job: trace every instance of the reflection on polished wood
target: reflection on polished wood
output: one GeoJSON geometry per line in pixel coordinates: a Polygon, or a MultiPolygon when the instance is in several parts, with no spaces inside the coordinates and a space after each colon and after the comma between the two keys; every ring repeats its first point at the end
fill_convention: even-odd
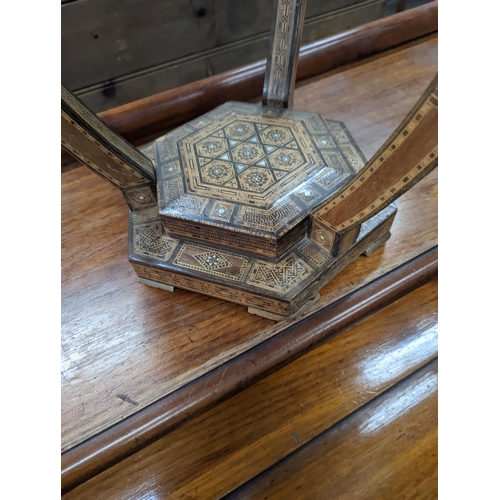
{"type": "Polygon", "coordinates": [[[228,499],[326,499],[346,500],[357,499],[386,499],[407,498],[434,499],[438,498],[437,420],[438,416],[437,378],[437,360],[412,376],[391,392],[377,400],[355,415],[326,433],[313,443],[233,495],[229,495],[228,499]]]}
{"type": "MultiPolygon", "coordinates": [[[[63,455],[63,466],[68,470],[77,470],[80,464],[92,459],[87,451],[91,449],[96,463],[109,458],[109,449],[100,457],[105,441],[98,433],[120,422],[132,422],[137,412],[181,388],[219,367],[230,360],[293,326],[294,320],[279,323],[249,315],[243,307],[193,293],[178,291],[172,294],[138,284],[133,270],[127,260],[127,206],[120,193],[83,167],[63,171],[62,180],[62,437],[63,451],[72,450],[63,455]],[[93,446],[84,450],[74,446],[96,435],[93,446]]],[[[320,113],[327,118],[344,121],[366,156],[370,157],[397,126],[433,77],[437,66],[437,38],[430,38],[298,86],[295,95],[295,108],[320,113]]],[[[311,312],[318,311],[437,245],[437,170],[405,194],[398,203],[399,212],[392,230],[393,236],[384,246],[365,259],[359,259],[321,291],[321,298],[311,312]]],[[[222,377],[220,386],[215,383],[209,396],[212,404],[224,398],[222,377]]],[[[126,444],[124,455],[115,455],[110,464],[135,451],[135,433],[126,444]]],[[[184,402],[186,416],[190,414],[190,400],[184,402]]],[[[95,474],[97,469],[89,468],[85,474],[95,474]]],[[[161,418],[169,419],[168,407],[161,418]]]]}
{"type": "MultiPolygon", "coordinates": [[[[351,413],[367,439],[381,431],[380,442],[389,433],[387,443],[376,444],[391,448],[398,435],[392,427],[400,424],[395,420],[390,430],[384,428],[392,415],[394,419],[419,402],[428,393],[411,387],[421,387],[417,381],[405,389],[395,385],[437,357],[437,282],[433,280],[351,329],[341,334],[249,388],[69,493],[66,499],[138,499],[153,491],[157,498],[219,498],[248,481],[294,451],[306,446],[302,453],[308,453],[308,443],[351,413]],[[393,387],[392,395],[378,397],[393,387]]],[[[346,448],[341,467],[349,467],[358,475],[364,472],[362,443],[359,437],[352,441],[359,451],[346,448]]],[[[406,454],[400,453],[398,469],[408,467],[421,452],[411,448],[411,440],[404,437],[406,454]]],[[[327,470],[314,477],[319,487],[338,475],[327,470]]],[[[347,436],[339,446],[335,438],[320,448],[325,454],[333,446],[344,448],[349,441],[347,436]]],[[[269,488],[267,480],[255,496],[242,493],[241,498],[264,498],[269,488]]],[[[381,472],[374,455],[370,469],[371,473],[381,472]]],[[[428,420],[425,429],[434,432],[435,421],[428,420]]],[[[306,491],[304,498],[331,498],[326,495],[313,496],[306,491]]],[[[288,472],[282,476],[277,472],[285,488],[288,472]]],[[[275,498],[296,498],[292,490],[286,495],[275,498]]],[[[405,481],[416,480],[417,476],[407,473],[405,481]]],[[[353,498],[373,498],[361,495],[353,498]]],[[[339,431],[345,433],[343,423],[339,431]]],[[[314,440],[310,447],[318,447],[314,440]]]]}

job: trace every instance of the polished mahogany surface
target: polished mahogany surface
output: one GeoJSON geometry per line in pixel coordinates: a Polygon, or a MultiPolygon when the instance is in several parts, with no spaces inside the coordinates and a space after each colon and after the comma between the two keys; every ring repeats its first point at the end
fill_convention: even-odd
{"type": "MultiPolygon", "coordinates": [[[[173,294],[140,285],[127,259],[127,208],[119,194],[85,168],[81,167],[63,173],[62,256],[62,351],[63,451],[127,416],[279,331],[284,325],[250,315],[242,307],[184,291],[177,291],[173,294]]],[[[396,126],[432,78],[437,62],[437,38],[426,41],[336,74],[324,77],[299,88],[296,93],[296,107],[322,113],[325,117],[344,121],[368,158],[396,126]]],[[[432,202],[437,198],[436,174],[432,174],[401,199],[392,237],[383,252],[358,261],[322,291],[318,309],[437,244],[436,207],[432,202]]]]}
{"type": "Polygon", "coordinates": [[[437,281],[432,281],[278,371],[69,493],[66,499],[138,499],[149,495],[153,498],[219,498],[242,485],[296,450],[301,450],[260,477],[237,494],[237,498],[266,498],[269,492],[273,498],[331,498],[327,492],[339,484],[345,489],[346,498],[398,498],[396,493],[421,491],[432,498],[437,488],[435,446],[436,429],[435,408],[436,375],[434,365],[429,366],[437,357],[437,281]],[[407,470],[418,466],[418,474],[406,472],[400,478],[398,472],[407,470]],[[385,483],[379,479],[384,473],[390,476],[390,482],[385,483]],[[374,477],[370,481],[360,480],[364,473],[374,477]],[[425,490],[417,483],[426,480],[425,490]]]}
{"type": "Polygon", "coordinates": [[[438,457],[437,453],[438,435],[437,427],[438,417],[438,381],[436,360],[403,382],[399,386],[327,432],[312,444],[277,466],[234,494],[227,499],[327,499],[334,498],[339,500],[405,498],[438,499],[438,457]]]}
{"type": "MultiPolygon", "coordinates": [[[[83,167],[63,170],[62,257],[62,443],[64,451],[129,417],[133,418],[138,411],[217,368],[226,362],[284,331],[293,321],[277,323],[248,314],[245,308],[189,292],[177,291],[172,294],[138,284],[133,270],[127,260],[127,207],[120,194],[83,167]]],[[[344,121],[366,156],[370,157],[390,134],[416,101],[437,70],[437,37],[430,37],[357,64],[308,81],[296,90],[295,108],[319,113],[326,118],[344,121]]],[[[405,194],[398,204],[399,212],[388,243],[369,257],[359,259],[322,290],[320,300],[311,312],[319,310],[427,251],[437,246],[437,170],[405,194]]],[[[126,460],[143,456],[150,447],[126,460]]]]}

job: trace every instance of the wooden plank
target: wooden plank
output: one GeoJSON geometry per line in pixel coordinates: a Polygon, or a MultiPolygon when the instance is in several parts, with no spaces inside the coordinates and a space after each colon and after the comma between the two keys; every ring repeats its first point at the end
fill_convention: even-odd
{"type": "MultiPolygon", "coordinates": [[[[381,3],[377,1],[370,1],[344,9],[307,19],[310,6],[309,2],[306,12],[306,18],[301,46],[314,43],[321,39],[326,38],[354,27],[375,21],[381,17],[381,3]]],[[[213,52],[209,59],[209,67],[214,75],[247,64],[251,64],[258,60],[266,57],[269,46],[269,38],[267,33],[253,37],[245,42],[235,43],[213,52]]]]}
{"type": "Polygon", "coordinates": [[[314,498],[323,499],[334,497],[339,500],[349,500],[355,498],[419,498],[423,499],[438,498],[438,394],[437,362],[434,362],[344,422],[328,431],[312,443],[227,498],[232,500],[255,498],[275,499],[292,498],[297,500],[314,498]]]}
{"type": "MultiPolygon", "coordinates": [[[[76,93],[93,109],[99,112],[186,84],[228,71],[246,64],[252,64],[266,56],[269,46],[269,36],[267,32],[261,35],[256,35],[244,40],[237,41],[175,60],[166,62],[153,67],[114,78],[110,81],[101,82],[79,89],[76,93]]],[[[380,18],[383,0],[375,0],[306,21],[302,40],[304,44],[311,43],[353,27],[373,21],[380,18]]]]}
{"type": "MultiPolygon", "coordinates": [[[[217,41],[221,44],[226,44],[257,35],[266,33],[267,41],[273,16],[273,12],[272,3],[267,0],[216,0],[216,32],[217,41]]],[[[305,14],[307,20],[323,15],[328,15],[349,7],[354,7],[367,2],[366,0],[308,0],[307,10],[305,14]]]]}
{"type": "MultiPolygon", "coordinates": [[[[62,6],[61,13],[62,41],[62,74],[67,86],[72,90],[81,89],[90,85],[116,79],[161,64],[178,60],[212,49],[225,47],[236,42],[241,43],[258,36],[268,39],[274,7],[267,0],[237,1],[218,0],[174,1],[165,2],[158,0],[149,1],[147,9],[141,8],[137,0],[102,2],[98,0],[79,0],[62,6]]],[[[357,4],[370,3],[374,0],[350,0],[339,3],[334,1],[311,0],[311,6],[307,13],[309,18],[325,15],[357,4]]],[[[254,61],[265,56],[262,52],[254,61]]]]}
{"type": "MultiPolygon", "coordinates": [[[[362,409],[378,396],[435,358],[437,354],[437,282],[433,281],[413,292],[349,330],[338,336],[170,434],[70,493],[68,499],[91,498],[138,498],[153,490],[160,498],[219,498],[246,482],[294,451],[303,447],[324,431],[352,414],[364,414],[371,411],[362,409]]],[[[260,488],[260,494],[256,497],[242,495],[241,498],[264,498],[264,488],[260,488]]],[[[363,419],[366,428],[374,418],[363,419]]]]}
{"type": "MultiPolygon", "coordinates": [[[[145,447],[182,423],[200,414],[290,361],[331,335],[345,328],[429,280],[437,276],[437,251],[432,251],[367,287],[309,317],[297,329],[289,328],[265,343],[247,352],[245,356],[236,358],[201,376],[190,384],[185,386],[67,452],[63,455],[62,464],[63,468],[62,479],[63,491],[68,491],[92,477],[145,447]]],[[[135,406],[139,404],[126,395],[119,394],[118,398],[135,406]]]]}
{"type": "MultiPolygon", "coordinates": [[[[98,0],[80,0],[61,6],[61,58],[63,82],[70,90],[74,90],[159,64],[167,60],[171,60],[214,47],[216,42],[214,30],[201,31],[195,11],[190,0],[157,0],[149,1],[146,9],[142,0],[109,0],[105,2],[98,0]]],[[[213,1],[205,0],[205,8],[213,24],[215,19],[213,1]]]]}
{"type": "MultiPolygon", "coordinates": [[[[248,63],[252,63],[266,56],[269,43],[269,33],[274,7],[266,0],[253,0],[242,3],[210,0],[172,2],[150,1],[146,10],[138,8],[137,0],[117,3],[94,0],[80,0],[62,7],[62,78],[68,88],[76,92],[95,111],[106,109],[248,63]],[[197,61],[193,69],[193,58],[197,61]],[[183,72],[186,64],[188,71],[183,72]]],[[[351,0],[346,6],[322,5],[307,12],[309,20],[304,39],[308,43],[383,16],[383,0],[351,0]]]]}
{"type": "MultiPolygon", "coordinates": [[[[78,168],[63,172],[62,255],[62,366],[63,446],[65,450],[132,415],[245,351],[276,335],[294,323],[284,322],[274,326],[272,321],[249,315],[244,308],[192,293],[182,292],[173,294],[139,285],[127,259],[127,208],[119,193],[86,169],[78,168]]],[[[367,156],[372,155],[411,107],[432,77],[436,62],[436,40],[429,40],[385,57],[314,82],[296,90],[296,102],[306,108],[322,107],[323,114],[336,115],[347,123],[367,156]],[[337,98],[329,97],[332,88],[337,98]],[[359,99],[352,103],[353,92],[359,99]]],[[[437,177],[434,173],[405,194],[400,202],[391,240],[367,259],[360,259],[322,290],[320,300],[313,310],[319,310],[437,245],[437,177]]],[[[77,448],[63,455],[64,477],[70,483],[98,469],[107,460],[116,460],[124,450],[112,447],[102,436],[90,443],[90,448],[77,448]]],[[[185,400],[177,409],[165,408],[155,422],[160,423],[172,416],[183,419],[192,410],[197,411],[215,400],[211,397],[190,409],[185,400]]],[[[123,440],[126,433],[109,439],[124,444],[126,451],[137,436],[123,440]]],[[[215,391],[214,399],[225,396],[223,392],[215,391]]]]}
{"type": "MultiPolygon", "coordinates": [[[[106,81],[102,81],[79,89],[77,93],[91,108],[99,112],[165,91],[169,89],[228,71],[246,64],[252,64],[266,56],[269,46],[269,35],[268,32],[203,51],[179,59],[171,60],[149,68],[119,76],[106,81]]],[[[371,1],[306,21],[304,29],[303,43],[307,44],[351,28],[380,18],[383,0],[371,1]]]]}
{"type": "MultiPolygon", "coordinates": [[[[242,101],[251,99],[261,94],[264,79],[265,61],[260,62],[243,67],[137,101],[102,113],[101,118],[116,131],[135,144],[142,144],[150,138],[159,136],[170,128],[194,118],[229,100],[242,101]]],[[[299,81],[368,57],[409,41],[437,31],[437,1],[425,6],[372,22],[335,36],[304,46],[299,57],[299,64],[297,77],[299,81]]],[[[63,165],[71,162],[69,155],[63,155],[63,165]]]]}

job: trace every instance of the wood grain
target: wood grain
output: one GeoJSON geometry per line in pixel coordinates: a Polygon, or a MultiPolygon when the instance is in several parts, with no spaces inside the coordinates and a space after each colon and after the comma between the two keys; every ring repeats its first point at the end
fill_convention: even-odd
{"type": "MultiPolygon", "coordinates": [[[[132,354],[141,344],[142,331],[151,332],[145,338],[152,342],[151,336],[160,336],[166,325],[168,334],[182,340],[180,346],[185,345],[168,364],[169,380],[185,363],[184,356],[198,358],[197,365],[202,365],[213,356],[207,353],[190,352],[200,344],[186,339],[190,331],[199,328],[196,315],[187,323],[181,316],[178,323],[168,325],[169,308],[184,304],[197,304],[202,324],[210,325],[218,314],[215,308],[230,316],[237,314],[236,319],[249,326],[250,331],[234,325],[243,337],[254,335],[271,322],[253,322],[255,318],[248,318],[242,307],[235,309],[219,302],[183,292],[165,297],[164,293],[134,284],[135,277],[127,259],[127,213],[125,206],[120,213],[121,200],[99,179],[95,179],[84,170],[73,170],[65,174],[63,180],[63,291],[63,348],[73,351],[79,346],[78,352],[90,365],[86,367],[104,375],[109,369],[94,356],[110,347],[108,339],[117,338],[112,344],[128,346],[120,355],[132,354]],[[133,304],[135,299],[137,304],[128,324],[129,334],[123,338],[122,326],[112,318],[133,304]],[[88,322],[85,331],[77,327],[82,320],[81,310],[93,306],[91,317],[100,320],[88,322]],[[81,350],[80,338],[91,340],[85,351],[81,350]],[[92,247],[101,250],[90,258],[92,247]],[[204,311],[207,304],[213,312],[204,311]],[[118,282],[109,281],[113,275],[118,282]],[[99,200],[100,207],[92,200],[99,200]],[[102,303],[102,297],[106,297],[106,303],[102,303]],[[80,255],[89,255],[83,260],[80,255]],[[188,351],[183,355],[184,347],[188,351]],[[104,272],[108,279],[103,279],[104,272]]],[[[431,176],[404,197],[412,200],[412,205],[398,215],[393,232],[395,245],[388,243],[382,257],[358,262],[351,272],[361,269],[362,280],[353,280],[353,286],[348,282],[336,280],[325,288],[325,300],[319,302],[319,308],[329,301],[339,298],[339,289],[345,294],[428,249],[436,245],[435,206],[428,202],[437,200],[436,176],[431,176]],[[429,228],[427,234],[420,228],[429,228]]],[[[397,125],[397,117],[406,114],[399,102],[398,111],[390,107],[391,95],[384,87],[390,79],[387,65],[377,61],[368,65],[364,79],[369,80],[368,73],[375,75],[375,79],[384,72],[386,78],[377,88],[377,93],[372,96],[378,109],[388,106],[387,121],[397,125]],[[384,92],[387,99],[380,100],[384,92]]],[[[345,74],[319,81],[305,89],[310,107],[314,106],[316,100],[325,101],[322,97],[334,87],[337,80],[347,78],[345,74]]],[[[435,42],[431,42],[410,48],[405,55],[411,60],[410,67],[422,55],[417,69],[419,73],[435,42]]],[[[219,344],[212,340],[213,350],[229,350],[243,340],[237,336],[224,337],[224,328],[221,324],[219,344]]],[[[417,74],[413,90],[408,82],[405,87],[408,109],[413,103],[410,96],[418,93],[427,83],[417,74]]],[[[93,433],[97,432],[95,414],[100,408],[94,408],[93,412],[82,419],[93,428],[93,433]]],[[[74,415],[67,421],[72,434],[82,432],[82,427],[75,424],[74,415]]],[[[372,127],[373,136],[378,133],[379,141],[383,143],[385,126],[381,133],[372,127]]],[[[339,93],[334,103],[339,109],[344,100],[339,93]]],[[[140,367],[145,361],[136,352],[133,356],[140,367]]],[[[404,58],[402,52],[387,57],[399,61],[404,58]]],[[[364,83],[355,77],[353,86],[359,89],[364,83]]],[[[110,404],[120,415],[125,408],[110,404]]],[[[368,109],[374,104],[370,98],[364,100],[368,109]]],[[[73,392],[75,386],[71,384],[63,388],[73,392]]],[[[154,384],[148,391],[156,392],[159,388],[154,384]]],[[[77,402],[70,398],[74,410],[78,408],[77,402]]],[[[71,446],[63,436],[64,449],[71,446]]],[[[398,88],[395,98],[399,100],[402,93],[398,88]]],[[[298,89],[297,100],[304,93],[298,89]]],[[[363,111],[357,108],[358,116],[362,116],[363,111]]],[[[185,312],[193,317],[193,309],[185,312]]],[[[379,112],[379,123],[384,123],[379,112]]],[[[112,384],[105,390],[104,394],[112,388],[112,384]]],[[[158,337],[154,344],[163,341],[158,337]]],[[[356,130],[350,130],[357,137],[356,130]]],[[[75,367],[82,366],[79,361],[75,367]]],[[[147,400],[139,404],[144,406],[147,400]]]]}
{"type": "MultiPolygon", "coordinates": [[[[62,443],[65,451],[135,413],[249,349],[276,335],[292,324],[285,322],[276,325],[271,321],[249,315],[244,308],[189,292],[169,293],[138,284],[127,259],[127,207],[120,194],[105,182],[82,167],[63,172],[62,253],[62,443]]],[[[430,39],[340,73],[328,75],[296,90],[296,107],[320,112],[328,117],[344,121],[367,157],[372,155],[406,114],[432,77],[437,63],[437,39],[430,39]]],[[[399,210],[389,242],[366,259],[360,259],[322,290],[320,300],[312,311],[319,310],[437,245],[437,170],[404,195],[398,204],[399,210]]],[[[64,475],[74,481],[89,463],[88,449],[77,449],[63,455],[64,475]]],[[[170,410],[175,415],[192,410],[183,401],[179,407],[162,409],[160,420],[168,419],[170,410]]],[[[98,458],[89,469],[95,471],[100,462],[100,445],[93,442],[91,448],[98,458]]],[[[194,411],[207,406],[203,400],[194,411]]],[[[223,397],[223,392],[216,391],[216,398],[223,397]]]]}
{"type": "MultiPolygon", "coordinates": [[[[164,133],[169,129],[196,117],[230,100],[245,101],[261,95],[264,80],[265,60],[258,62],[145,98],[101,113],[101,118],[118,133],[134,144],[142,144],[164,133]]],[[[304,46],[300,53],[297,74],[298,81],[317,76],[346,64],[361,60],[402,44],[437,31],[437,1],[429,4],[357,27],[337,35],[304,46]]],[[[73,161],[69,155],[64,154],[62,160],[63,165],[73,161]]]]}
{"type": "MultiPolygon", "coordinates": [[[[137,57],[135,63],[137,70],[117,75],[108,79],[94,77],[94,84],[79,89],[78,93],[93,110],[101,111],[199,80],[260,60],[266,56],[269,43],[269,27],[271,22],[272,4],[269,0],[218,0],[214,8],[210,5],[206,6],[208,0],[197,0],[191,3],[200,5],[193,14],[205,8],[205,15],[196,18],[198,26],[191,24],[191,29],[196,29],[195,38],[203,35],[203,30],[209,38],[215,30],[216,45],[172,60],[163,46],[152,43],[150,48],[141,43],[141,49],[163,54],[164,62],[145,68],[134,52],[126,55],[137,57]],[[258,8],[257,17],[245,16],[245,11],[251,11],[258,8]],[[249,23],[253,24],[255,34],[246,35],[249,23]]],[[[334,1],[315,0],[311,2],[313,8],[315,1],[320,8],[310,10],[323,10],[323,6],[332,10],[307,19],[304,26],[303,43],[310,43],[365,23],[371,22],[382,17],[384,0],[355,0],[353,5],[343,8],[334,1]]],[[[189,26],[183,37],[189,37],[189,26]]]]}
{"type": "MultiPolygon", "coordinates": [[[[234,48],[241,46],[249,52],[245,62],[252,62],[265,56],[266,51],[252,50],[252,42],[257,38],[268,38],[273,12],[272,2],[265,0],[233,0],[229,3],[225,0],[153,0],[148,3],[148,9],[141,9],[139,0],[100,2],[96,0],[79,0],[61,8],[62,77],[71,90],[82,89],[84,93],[91,87],[112,80],[119,94],[121,82],[134,77],[140,81],[139,86],[147,87],[147,75],[159,66],[175,63],[178,67],[196,57],[200,66],[200,78],[206,77],[210,70],[215,74],[210,55],[217,53],[219,61],[225,56],[227,68],[236,61],[231,54],[234,48]]],[[[339,11],[345,16],[345,7],[360,12],[358,24],[364,22],[363,11],[375,0],[353,0],[341,2],[318,0],[310,0],[312,5],[308,17],[330,17],[339,11]]],[[[330,21],[328,28],[322,30],[331,35],[335,26],[342,28],[342,23],[330,21]]],[[[321,37],[321,30],[316,27],[310,35],[315,37],[312,41],[321,37]]],[[[370,20],[377,18],[372,6],[370,20]]],[[[120,96],[115,96],[107,101],[118,102],[120,96]]],[[[163,81],[163,90],[167,89],[168,81],[163,81]]],[[[378,5],[378,18],[383,14],[378,5]]],[[[344,30],[351,26],[345,24],[344,30]]]]}
{"type": "MultiPolygon", "coordinates": [[[[148,1],[148,8],[144,8],[142,0],[110,0],[103,2],[96,0],[79,0],[61,7],[61,20],[62,72],[65,85],[73,91],[96,83],[96,75],[100,75],[98,81],[105,81],[164,62],[168,58],[172,60],[214,47],[216,42],[215,30],[203,31],[200,27],[191,2],[187,0],[148,1]]],[[[205,8],[210,8],[209,17],[214,23],[214,8],[206,3],[205,8]]]]}
{"type": "MultiPolygon", "coordinates": [[[[298,324],[291,326],[270,339],[247,351],[245,355],[237,357],[209,372],[110,428],[66,452],[62,460],[63,469],[62,474],[63,492],[71,489],[143,448],[184,422],[200,414],[304,353],[333,334],[341,331],[437,276],[437,250],[432,250],[382,277],[345,298],[308,317],[298,324]]],[[[133,404],[133,400],[125,396],[121,398],[133,404]]]]}
{"type": "Polygon", "coordinates": [[[438,499],[438,428],[437,361],[427,366],[394,389],[345,421],[318,437],[315,441],[233,494],[228,496],[228,500],[257,498],[276,499],[289,498],[298,499],[325,499],[333,497],[340,500],[359,498],[379,499],[398,498],[438,499]]]}
{"type": "MultiPolygon", "coordinates": [[[[423,286],[351,329],[345,332],[187,424],[70,493],[66,498],[116,498],[129,499],[138,498],[153,490],[159,498],[218,498],[246,482],[294,451],[303,447],[323,432],[352,414],[368,428],[383,425],[373,417],[370,402],[437,356],[437,285],[435,281],[423,286]]],[[[410,398],[404,389],[396,388],[395,393],[408,402],[410,398]]],[[[256,498],[264,498],[265,488],[261,488],[256,498]]],[[[254,498],[243,494],[240,498],[254,498]]],[[[431,420],[428,427],[435,427],[431,420]]],[[[320,475],[318,482],[325,479],[320,475]]]]}
{"type": "Polygon", "coordinates": [[[321,238],[332,243],[324,247],[334,255],[339,255],[349,248],[358,236],[363,222],[369,219],[399,198],[405,192],[431,172],[438,165],[438,79],[436,75],[419,100],[394,132],[359,172],[338,192],[334,194],[319,207],[313,211],[313,239],[321,244],[314,236],[314,227],[320,227],[321,238]]]}
{"type": "Polygon", "coordinates": [[[347,185],[315,212],[338,231],[348,230],[373,216],[375,212],[395,201],[400,194],[412,186],[437,166],[438,121],[437,98],[437,75],[416,105],[391,136],[347,185]],[[429,154],[433,159],[424,166],[423,162],[429,154]],[[381,194],[384,200],[382,204],[377,199],[381,194]],[[415,174],[411,175],[411,170],[418,170],[415,174]],[[399,182],[405,185],[400,186],[399,182]]]}

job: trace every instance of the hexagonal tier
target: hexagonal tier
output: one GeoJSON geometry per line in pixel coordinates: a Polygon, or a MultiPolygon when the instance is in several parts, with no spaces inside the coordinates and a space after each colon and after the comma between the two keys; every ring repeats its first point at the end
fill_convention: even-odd
{"type": "Polygon", "coordinates": [[[362,225],[360,234],[351,247],[341,257],[334,257],[321,246],[306,236],[286,255],[276,262],[207,244],[194,242],[187,239],[173,237],[165,232],[155,207],[130,212],[129,227],[129,259],[139,277],[145,283],[162,288],[166,286],[188,290],[226,300],[280,316],[289,316],[296,313],[303,305],[316,296],[320,289],[362,253],[386,240],[396,213],[396,208],[392,205],[362,225]]]}
{"type": "Polygon", "coordinates": [[[341,122],[328,122],[316,114],[284,109],[273,109],[251,104],[227,103],[200,118],[189,123],[159,139],[154,144],[158,178],[159,214],[166,231],[171,234],[203,241],[277,259],[304,236],[308,228],[308,214],[321,202],[348,182],[364,163],[362,155],[341,122]]]}

